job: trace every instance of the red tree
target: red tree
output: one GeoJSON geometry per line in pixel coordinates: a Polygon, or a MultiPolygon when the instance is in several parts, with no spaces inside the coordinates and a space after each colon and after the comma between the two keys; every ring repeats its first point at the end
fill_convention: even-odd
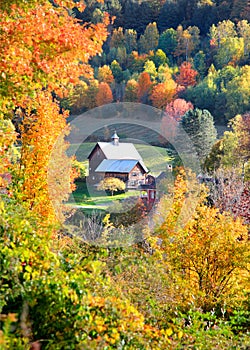
{"type": "Polygon", "coordinates": [[[192,68],[191,63],[186,61],[182,63],[179,69],[179,73],[176,77],[176,82],[180,85],[185,87],[186,89],[188,86],[192,86],[196,85],[196,77],[198,74],[198,72],[192,68]]]}

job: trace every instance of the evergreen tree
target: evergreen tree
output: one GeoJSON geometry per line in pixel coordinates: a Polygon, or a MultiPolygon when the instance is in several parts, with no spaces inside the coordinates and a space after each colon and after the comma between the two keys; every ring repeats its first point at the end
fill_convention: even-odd
{"type": "Polygon", "coordinates": [[[213,118],[208,110],[202,110],[195,108],[194,110],[190,110],[186,112],[181,121],[181,125],[190,138],[195,149],[199,159],[202,164],[210,152],[216,140],[217,133],[214,124],[213,118]]]}
{"type": "Polygon", "coordinates": [[[119,84],[120,83],[123,81],[123,74],[122,69],[119,63],[115,60],[111,63],[111,69],[116,82],[119,84]]]}

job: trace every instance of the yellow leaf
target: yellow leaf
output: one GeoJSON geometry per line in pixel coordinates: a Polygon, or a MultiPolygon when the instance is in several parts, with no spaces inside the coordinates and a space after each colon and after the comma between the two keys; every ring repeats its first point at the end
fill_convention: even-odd
{"type": "Polygon", "coordinates": [[[178,333],[178,339],[181,339],[183,337],[183,333],[184,332],[180,331],[178,333]]]}
{"type": "Polygon", "coordinates": [[[171,336],[173,333],[172,329],[170,328],[169,327],[166,331],[166,335],[169,336],[171,336]]]}

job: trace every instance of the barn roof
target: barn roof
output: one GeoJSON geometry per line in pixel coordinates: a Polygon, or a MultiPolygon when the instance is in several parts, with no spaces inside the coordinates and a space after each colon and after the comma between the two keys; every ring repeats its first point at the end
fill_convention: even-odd
{"type": "Polygon", "coordinates": [[[99,147],[100,147],[107,159],[131,159],[142,160],[142,159],[139,153],[136,149],[133,143],[120,143],[117,145],[111,142],[98,142],[99,147]]]}
{"type": "Polygon", "coordinates": [[[98,172],[103,172],[122,173],[129,173],[134,167],[138,162],[146,173],[148,170],[141,160],[133,159],[104,159],[99,165],[96,169],[95,171],[98,172]]]}

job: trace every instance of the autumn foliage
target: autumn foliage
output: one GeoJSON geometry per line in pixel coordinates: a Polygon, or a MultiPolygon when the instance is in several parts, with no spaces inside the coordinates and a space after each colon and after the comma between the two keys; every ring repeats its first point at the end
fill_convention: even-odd
{"type": "MultiPolygon", "coordinates": [[[[80,24],[78,20],[71,16],[65,7],[59,6],[55,7],[48,1],[25,8],[20,8],[15,5],[11,6],[8,14],[4,11],[0,13],[0,24],[3,29],[0,34],[0,47],[1,117],[12,116],[12,110],[18,109],[21,116],[21,160],[19,165],[18,176],[22,179],[21,184],[22,199],[27,203],[27,208],[31,209],[51,224],[55,219],[55,214],[50,198],[48,179],[48,171],[51,154],[58,138],[67,132],[66,121],[68,114],[60,111],[58,103],[52,94],[60,96],[67,94],[69,85],[78,84],[80,76],[92,77],[92,70],[88,63],[89,59],[102,50],[102,44],[107,35],[105,23],[88,26],[80,24]]],[[[58,199],[57,205],[64,199],[70,191],[71,176],[68,169],[64,174],[64,184],[60,181],[60,187],[52,195],[58,199]]],[[[61,142],[61,151],[57,157],[58,163],[57,170],[59,175],[64,168],[61,164],[67,164],[67,157],[63,152],[67,149],[62,137],[61,142]]],[[[70,6],[70,0],[59,4],[70,6]]],[[[54,167],[54,174],[57,179],[56,173],[54,167]]]]}
{"type": "Polygon", "coordinates": [[[112,91],[108,84],[104,82],[101,82],[99,85],[97,94],[96,95],[96,102],[97,106],[99,106],[110,103],[114,100],[113,99],[112,91]]]}
{"type": "Polygon", "coordinates": [[[180,67],[179,69],[179,73],[176,78],[176,82],[180,85],[185,87],[186,88],[189,86],[193,86],[197,84],[196,79],[198,72],[192,68],[191,63],[189,62],[183,62],[180,67]]]}
{"type": "Polygon", "coordinates": [[[183,99],[178,98],[166,105],[166,107],[165,111],[168,116],[173,118],[178,121],[180,121],[181,118],[188,110],[193,109],[193,106],[191,102],[188,102],[183,99]]]}
{"type": "Polygon", "coordinates": [[[159,108],[159,109],[163,109],[166,107],[167,103],[171,102],[174,97],[176,93],[176,88],[177,86],[175,82],[171,79],[172,80],[167,80],[166,82],[160,83],[153,87],[151,95],[151,98],[153,106],[159,108]]]}
{"type": "Polygon", "coordinates": [[[2,104],[2,113],[15,106],[26,107],[29,102],[29,98],[35,99],[41,89],[45,87],[49,91],[53,91],[60,95],[64,93],[68,84],[77,84],[81,75],[87,76],[91,76],[92,70],[88,64],[88,60],[97,53],[101,51],[102,44],[107,34],[104,24],[92,25],[87,27],[81,24],[74,18],[68,15],[67,10],[61,7],[54,7],[48,1],[35,7],[26,10],[15,7],[13,7],[9,16],[5,13],[1,11],[0,18],[0,25],[5,31],[1,32],[0,57],[1,85],[4,92],[2,104]]]}
{"type": "Polygon", "coordinates": [[[137,93],[138,99],[139,102],[143,102],[147,101],[152,85],[152,84],[149,73],[145,72],[144,72],[140,74],[138,81],[138,89],[137,93]]]}
{"type": "MultiPolygon", "coordinates": [[[[1,0],[0,5],[0,293],[0,348],[24,350],[96,349],[159,350],[192,348],[223,349],[249,349],[249,194],[249,112],[249,68],[248,63],[250,26],[247,21],[223,22],[211,28],[210,39],[215,41],[210,54],[206,37],[200,46],[199,28],[191,25],[185,30],[177,23],[170,30],[163,27],[176,20],[181,3],[161,0],[137,1],[13,0],[1,0]],[[197,175],[178,167],[163,181],[164,193],[160,191],[152,211],[146,210],[140,195],[118,202],[113,198],[113,203],[108,209],[105,197],[101,199],[100,216],[93,213],[94,201],[87,196],[85,164],[69,157],[66,137],[70,131],[69,113],[65,108],[78,113],[113,101],[113,93],[115,100],[146,103],[162,109],[162,135],[173,140],[178,126],[182,123],[198,151],[209,152],[215,139],[213,117],[205,108],[219,111],[228,118],[238,114],[231,124],[232,129],[214,146],[209,170],[215,166],[226,171],[220,179],[213,177],[209,188],[197,182],[197,175]],[[74,198],[79,204],[66,203],[77,176],[81,176],[81,188],[74,198]],[[145,18],[133,18],[133,10],[145,12],[145,18]],[[196,86],[197,72],[204,77],[208,69],[208,75],[196,86]],[[152,15],[159,18],[158,23],[147,24],[152,15]],[[225,40],[220,40],[222,28],[227,34],[225,40]],[[226,62],[236,65],[239,60],[243,66],[226,66],[226,62]],[[169,10],[160,20],[162,8],[169,10]],[[129,26],[139,28],[140,32],[129,30],[129,26]],[[88,24],[76,18],[89,18],[88,24]],[[160,21],[162,26],[160,35],[157,28],[160,21]],[[111,36],[104,45],[109,30],[111,36]],[[104,208],[111,213],[102,215],[104,208]],[[126,28],[119,26],[122,20],[126,28]]],[[[189,4],[184,21],[192,22],[192,8],[199,22],[200,11],[223,12],[223,5],[204,1],[195,6],[189,4]]],[[[125,183],[117,179],[106,178],[93,191],[101,189],[111,193],[125,189],[125,183]]],[[[131,111],[119,104],[119,115],[131,111]]],[[[106,125],[103,136],[108,140],[109,129],[106,125]]],[[[231,4],[237,14],[238,1],[231,4]]],[[[162,149],[165,155],[169,160],[168,149],[162,149]]]]}

